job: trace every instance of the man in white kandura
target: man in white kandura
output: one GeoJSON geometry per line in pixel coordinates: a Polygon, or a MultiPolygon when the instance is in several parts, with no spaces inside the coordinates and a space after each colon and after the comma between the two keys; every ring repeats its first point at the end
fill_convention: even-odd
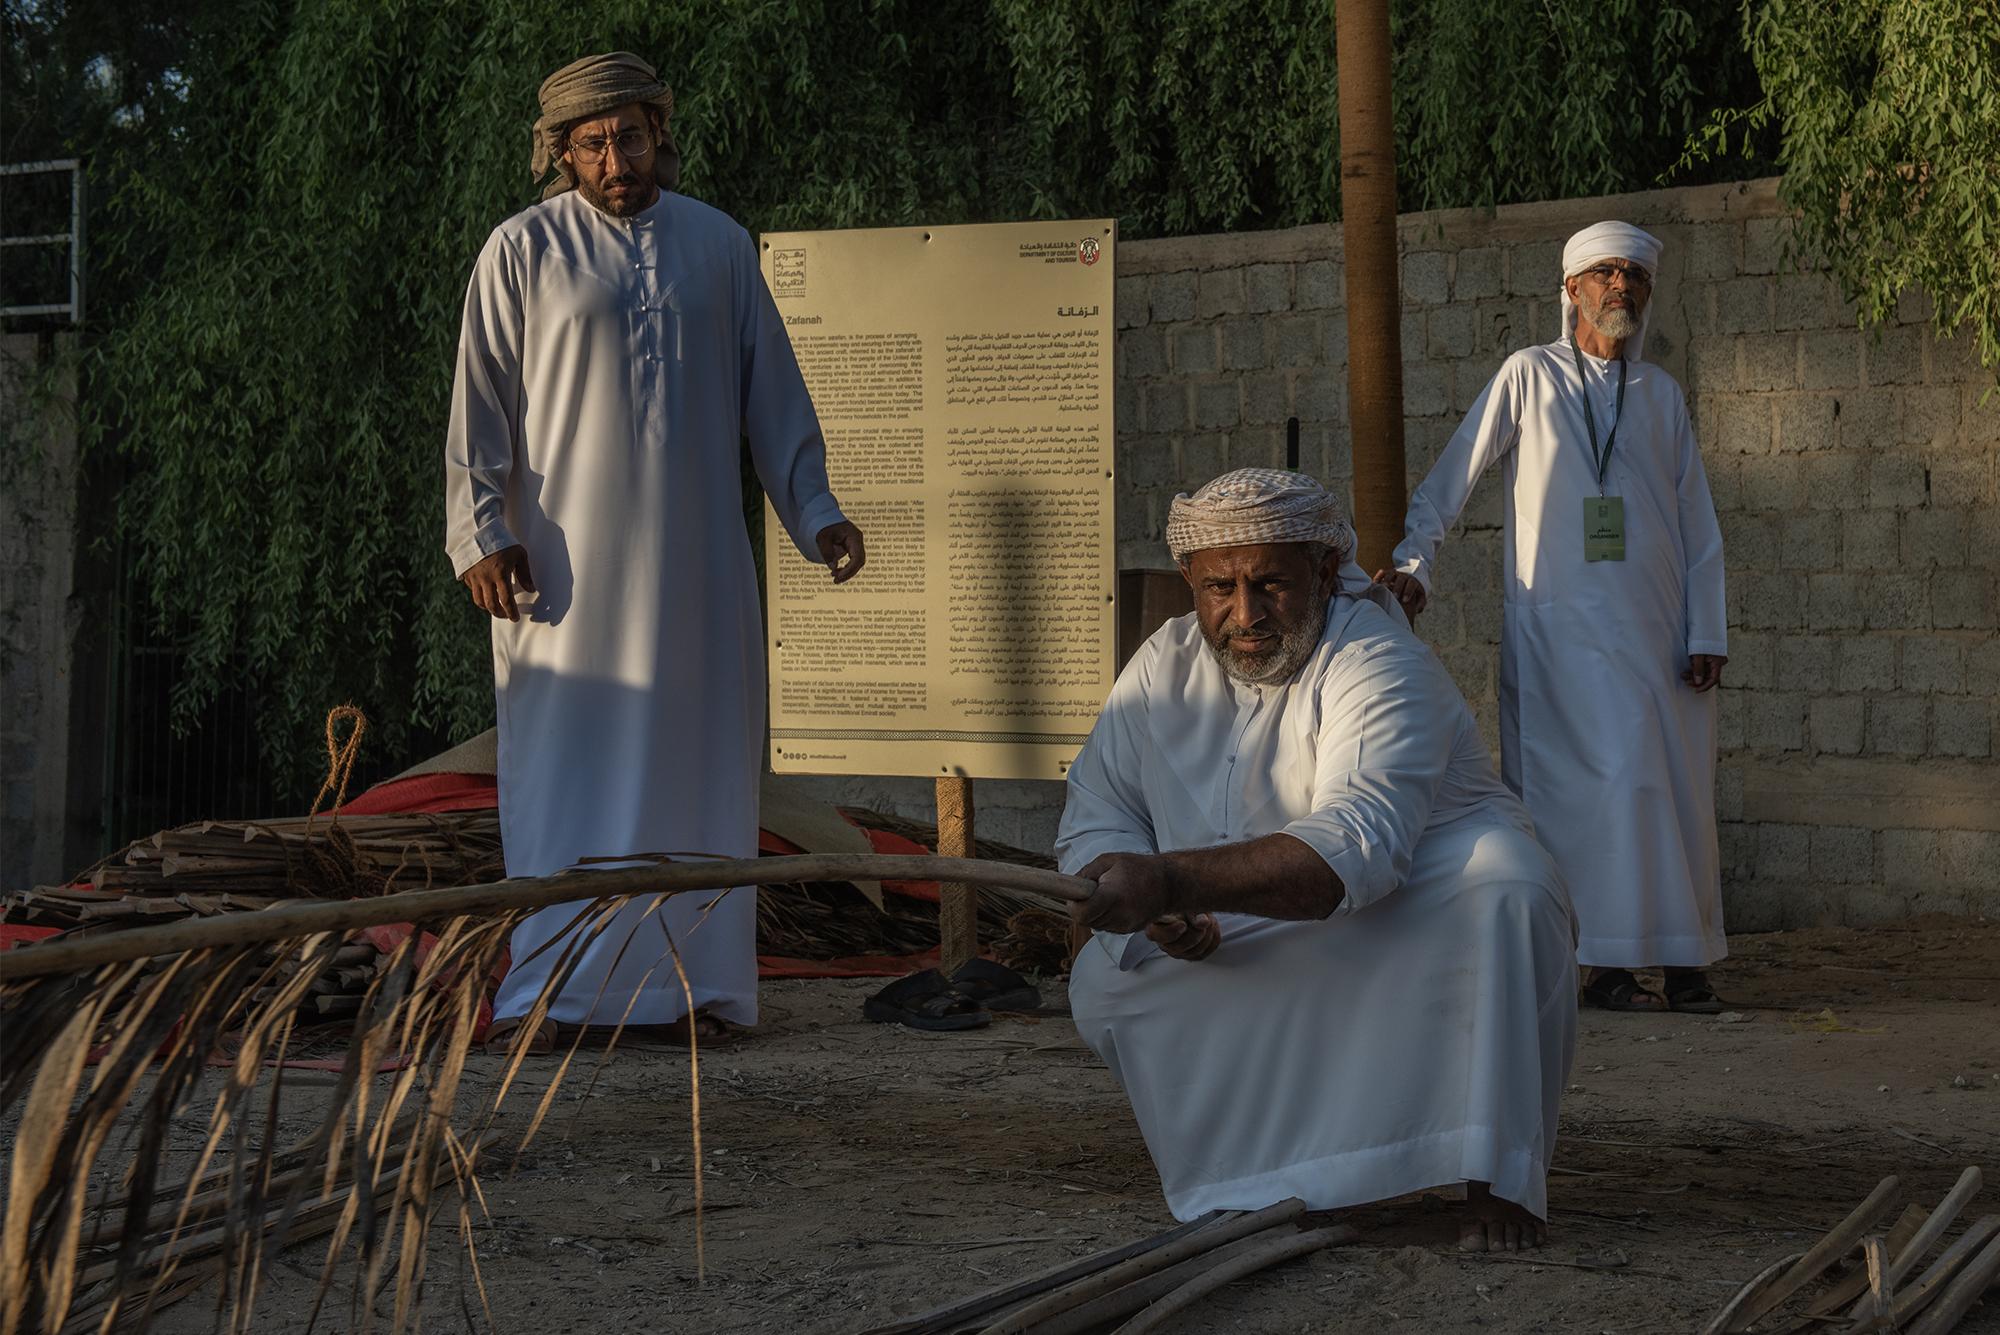
{"type": "Polygon", "coordinates": [[[1641,360],[1661,243],[1643,230],[1610,221],[1577,233],[1564,248],[1560,338],[1511,355],[1481,395],[1411,501],[1393,572],[1377,572],[1412,611],[1425,606],[1440,543],[1456,522],[1478,477],[1499,460],[1507,499],[1500,699],[1502,777],[1521,795],[1563,873],[1579,914],[1585,1002],[1612,1010],[1720,1011],[1704,969],[1725,954],[1715,813],[1716,693],[1727,651],[1722,538],[1682,389],[1664,369],[1641,360]],[[1642,987],[1633,968],[1664,970],[1663,994],[1642,987]]]}
{"type": "MultiPolygon", "coordinates": [[[[802,552],[844,581],[862,568],[864,544],[829,492],[820,427],[747,233],[722,213],[675,192],[679,158],[668,130],[673,98],[645,62],[625,52],[583,58],[542,84],[532,163],[537,176],[558,170],[542,201],[496,227],[478,258],[467,292],[446,450],[447,555],[478,606],[490,614],[497,693],[499,803],[509,875],[548,875],[586,858],[655,853],[755,856],[765,707],[763,647],[752,553],[744,525],[739,448],[743,436],[777,515],[802,552]]],[[[701,1033],[756,1020],[753,890],[634,904],[580,956],[537,1032],[511,1036],[541,1049],[554,1039],[554,1024],[685,1023],[689,1010],[668,942],[685,966],[701,1033]]],[[[516,1028],[562,964],[579,904],[537,912],[512,935],[513,966],[496,999],[496,1036],[516,1028]]]]}
{"type": "Polygon", "coordinates": [[[1500,782],[1463,697],[1387,596],[1352,564],[1353,535],[1331,493],[1299,473],[1246,468],[1174,499],[1166,528],[1171,551],[1194,590],[1196,609],[1153,634],[1126,666],[1071,772],[1057,847],[1061,867],[1098,883],[1077,915],[1097,932],[1076,958],[1070,992],[1078,1029],[1126,1089],[1175,1217],[1266,1206],[1296,1195],[1314,1210],[1346,1206],[1464,1181],[1468,1206],[1460,1244],[1474,1250],[1532,1247],[1545,1239],[1545,1179],[1575,1032],[1574,922],[1558,873],[1519,802],[1500,782]]]}

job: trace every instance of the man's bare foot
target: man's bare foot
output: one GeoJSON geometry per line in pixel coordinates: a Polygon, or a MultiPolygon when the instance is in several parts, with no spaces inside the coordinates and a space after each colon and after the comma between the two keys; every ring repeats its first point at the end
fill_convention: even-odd
{"type": "Polygon", "coordinates": [[[1466,1185],[1466,1218],[1460,1227],[1459,1250],[1471,1252],[1516,1252],[1539,1247],[1547,1241],[1548,1232],[1546,1224],[1521,1205],[1493,1196],[1489,1183],[1470,1181],[1466,1185]]]}

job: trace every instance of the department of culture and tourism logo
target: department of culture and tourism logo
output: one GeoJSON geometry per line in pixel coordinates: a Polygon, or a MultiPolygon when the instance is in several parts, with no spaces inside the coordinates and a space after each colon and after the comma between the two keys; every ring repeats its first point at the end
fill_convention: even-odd
{"type": "Polygon", "coordinates": [[[1096,264],[1101,255],[1101,242],[1095,237],[1086,237],[1079,242],[1078,249],[1078,261],[1087,266],[1096,264]]]}

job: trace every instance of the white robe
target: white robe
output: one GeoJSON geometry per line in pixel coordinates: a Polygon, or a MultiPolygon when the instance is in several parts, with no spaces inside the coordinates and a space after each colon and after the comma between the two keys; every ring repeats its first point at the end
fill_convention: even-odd
{"type": "Polygon", "coordinates": [[[1370,600],[1336,597],[1320,645],[1288,683],[1255,687],[1230,680],[1207,648],[1192,614],[1170,621],[1133,656],[1071,771],[1057,849],[1062,869],[1074,872],[1102,853],[1167,851],[1232,843],[1283,831],[1310,844],[1342,879],[1346,899],[1329,919],[1299,923],[1223,913],[1221,947],[1205,961],[1175,961],[1141,935],[1094,935],[1075,962],[1070,995],[1079,1031],[1125,1088],[1177,1219],[1217,1208],[1256,1209],[1296,1194],[1314,1209],[1336,1208],[1466,1180],[1489,1181],[1498,1195],[1545,1215],[1545,1177],[1575,1033],[1574,921],[1555,865],[1535,840],[1527,813],[1497,777],[1470,712],[1442,665],[1399,619],[1370,600]]]}
{"type": "MultiPolygon", "coordinates": [[[[631,220],[608,217],[571,191],[515,215],[493,231],[476,264],[466,298],[446,454],[447,552],[457,573],[505,546],[523,544],[538,588],[518,623],[493,620],[500,812],[509,875],[547,875],[584,858],[660,852],[754,857],[765,710],[763,646],[752,552],[744,524],[738,442],[747,434],[757,472],[782,522],[810,560],[816,533],[842,518],[827,483],[821,431],[747,233],[717,210],[670,192],[631,220]]],[[[756,1021],[754,888],[678,897],[648,920],[638,902],[585,954],[550,1014],[567,1023],[611,1023],[628,1016],[633,1023],[670,1023],[688,1009],[666,946],[671,931],[699,1008],[744,1024],[756,1021]]],[[[563,946],[541,950],[575,919],[575,905],[541,911],[516,930],[497,1015],[525,1013],[557,965],[563,946]]]]}
{"type": "MultiPolygon", "coordinates": [[[[1679,679],[1691,654],[1727,654],[1722,537],[1681,388],[1662,367],[1633,361],[1603,493],[1624,498],[1625,560],[1585,562],[1582,507],[1598,490],[1573,354],[1567,341],[1517,351],[1489,383],[1411,501],[1395,564],[1430,588],[1439,545],[1458,519],[1476,480],[1499,460],[1507,498],[1500,698],[1502,777],[1523,798],[1563,872],[1581,923],[1579,958],[1583,964],[1620,967],[1705,965],[1725,955],[1714,795],[1717,692],[1695,693],[1679,679]]],[[[1600,442],[1616,419],[1617,363],[1586,357],[1600,442]]]]}

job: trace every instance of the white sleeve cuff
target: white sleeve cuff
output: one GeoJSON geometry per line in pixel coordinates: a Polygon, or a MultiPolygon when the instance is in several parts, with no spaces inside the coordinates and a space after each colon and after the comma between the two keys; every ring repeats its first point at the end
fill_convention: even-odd
{"type": "Polygon", "coordinates": [[[1432,571],[1429,563],[1418,557],[1404,557],[1393,566],[1397,571],[1413,576],[1420,583],[1428,597],[1432,590],[1432,571]]]}
{"type": "Polygon", "coordinates": [[[1310,814],[1283,827],[1279,832],[1300,840],[1318,854],[1341,882],[1342,899],[1329,917],[1350,913],[1367,900],[1363,890],[1367,883],[1366,855],[1347,832],[1315,822],[1310,814]]]}
{"type": "Polygon", "coordinates": [[[486,557],[507,547],[520,545],[503,521],[496,521],[454,542],[446,550],[453,567],[454,577],[461,577],[474,565],[486,557]]]}
{"type": "Polygon", "coordinates": [[[821,557],[816,544],[817,535],[831,525],[846,521],[833,494],[827,493],[808,505],[800,517],[798,528],[793,535],[795,543],[806,560],[815,564],[821,564],[821,557]]]}

